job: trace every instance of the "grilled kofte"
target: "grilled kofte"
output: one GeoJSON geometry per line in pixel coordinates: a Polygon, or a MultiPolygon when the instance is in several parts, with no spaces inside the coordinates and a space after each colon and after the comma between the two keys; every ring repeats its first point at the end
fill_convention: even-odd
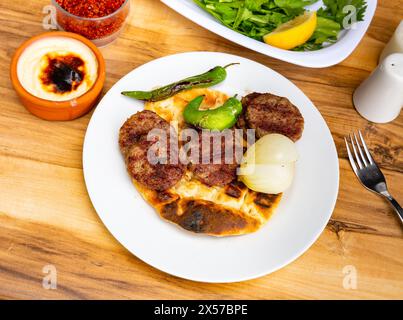
{"type": "MultiPolygon", "coordinates": [[[[237,164],[225,163],[225,156],[220,155],[221,163],[197,164],[190,162],[187,166],[182,164],[163,164],[151,165],[143,162],[150,147],[144,140],[147,133],[154,128],[175,132],[180,136],[181,132],[190,126],[184,121],[183,112],[189,102],[201,95],[205,96],[203,108],[210,109],[222,105],[229,97],[223,93],[207,89],[193,89],[181,92],[163,101],[145,103],[145,110],[136,114],[127,120],[121,129],[119,144],[134,184],[143,197],[157,210],[161,217],[189,231],[217,236],[239,235],[253,232],[259,229],[272,215],[281,199],[282,194],[264,194],[253,191],[237,180],[236,172],[237,164]],[[175,128],[169,127],[172,120],[175,128]],[[142,153],[139,148],[145,148],[142,153]]],[[[257,137],[276,132],[286,135],[295,141],[301,137],[304,121],[298,109],[286,99],[269,94],[253,93],[242,99],[244,110],[238,121],[238,127],[255,129],[257,137]]],[[[200,150],[199,157],[204,153],[200,150]]],[[[199,140],[201,135],[199,130],[199,140]]]]}
{"type": "Polygon", "coordinates": [[[252,93],[242,98],[242,103],[244,107],[243,113],[238,121],[238,127],[245,128],[255,129],[257,138],[260,138],[271,133],[277,133],[285,135],[295,142],[301,138],[304,127],[304,120],[298,108],[291,103],[287,98],[278,96],[268,93],[252,93]]]}

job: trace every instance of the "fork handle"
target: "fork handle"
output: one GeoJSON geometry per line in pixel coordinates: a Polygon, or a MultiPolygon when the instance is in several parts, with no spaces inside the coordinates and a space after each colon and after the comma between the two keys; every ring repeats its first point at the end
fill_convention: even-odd
{"type": "Polygon", "coordinates": [[[393,206],[399,217],[401,222],[403,223],[403,210],[402,208],[396,200],[389,194],[390,195],[386,195],[386,197],[391,204],[393,206]]]}

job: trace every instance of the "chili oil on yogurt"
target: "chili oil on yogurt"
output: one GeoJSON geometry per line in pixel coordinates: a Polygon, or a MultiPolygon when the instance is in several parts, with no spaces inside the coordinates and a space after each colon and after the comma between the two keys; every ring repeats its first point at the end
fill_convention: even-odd
{"type": "Polygon", "coordinates": [[[64,37],[48,37],[35,42],[25,49],[18,60],[17,69],[17,73],[18,79],[25,90],[31,94],[39,98],[51,101],[65,101],[72,100],[81,96],[90,90],[96,81],[98,76],[98,62],[96,57],[92,50],[83,43],[75,39],[64,37]]]}

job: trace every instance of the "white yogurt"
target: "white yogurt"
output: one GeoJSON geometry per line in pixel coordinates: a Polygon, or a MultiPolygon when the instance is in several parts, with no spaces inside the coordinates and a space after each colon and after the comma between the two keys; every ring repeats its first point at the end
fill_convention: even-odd
{"type": "Polygon", "coordinates": [[[17,66],[17,75],[21,84],[30,94],[43,99],[51,101],[64,101],[71,100],[80,96],[87,92],[94,84],[98,76],[98,62],[96,56],[90,48],[78,40],[66,37],[48,37],[36,41],[24,50],[19,59],[17,66]],[[49,64],[49,57],[63,57],[72,55],[81,59],[84,63],[78,68],[84,75],[81,81],[77,86],[70,91],[57,90],[55,84],[44,83],[43,79],[44,71],[49,64]]]}

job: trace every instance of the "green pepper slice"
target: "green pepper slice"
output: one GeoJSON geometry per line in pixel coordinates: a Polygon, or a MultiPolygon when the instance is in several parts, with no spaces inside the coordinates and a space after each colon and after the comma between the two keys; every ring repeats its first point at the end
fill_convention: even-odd
{"type": "Polygon", "coordinates": [[[210,110],[198,110],[205,96],[203,95],[197,97],[191,101],[189,103],[185,109],[183,114],[185,121],[189,124],[205,129],[222,131],[229,128],[233,127],[237,121],[238,117],[242,111],[242,105],[240,101],[234,97],[230,98],[221,106],[217,108],[210,110]]]}
{"type": "Polygon", "coordinates": [[[150,91],[125,91],[121,92],[123,95],[140,100],[149,101],[153,102],[163,100],[168,98],[182,91],[191,89],[196,88],[205,88],[213,86],[222,82],[226,79],[227,75],[226,68],[237,63],[233,63],[223,67],[218,66],[202,74],[190,77],[157,89],[150,91]]]}

